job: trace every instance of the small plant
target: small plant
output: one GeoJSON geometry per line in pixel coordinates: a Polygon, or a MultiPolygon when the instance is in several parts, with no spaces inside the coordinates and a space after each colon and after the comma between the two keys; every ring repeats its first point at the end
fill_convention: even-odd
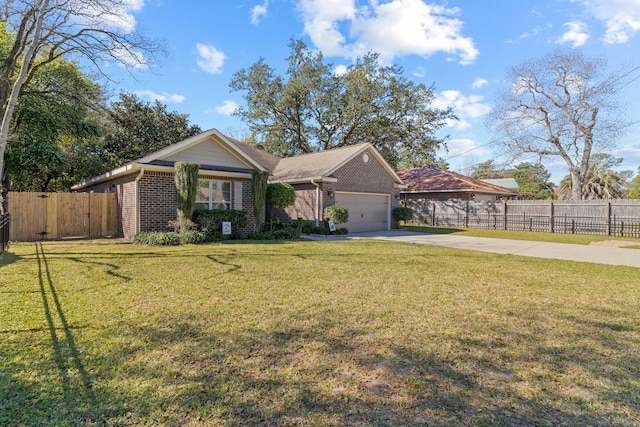
{"type": "Polygon", "coordinates": [[[328,230],[328,222],[332,220],[334,224],[340,224],[348,222],[349,217],[349,213],[347,208],[340,206],[331,206],[326,208],[325,208],[323,216],[325,222],[325,226],[328,230]]]}
{"type": "Polygon", "coordinates": [[[140,232],[135,235],[134,240],[134,244],[141,244],[155,246],[175,246],[180,244],[180,237],[177,233],[173,232],[140,232]]]}
{"type": "Polygon", "coordinates": [[[408,221],[412,219],[413,217],[413,210],[408,207],[404,207],[400,206],[402,207],[397,207],[393,209],[393,219],[397,221],[408,221]]]}

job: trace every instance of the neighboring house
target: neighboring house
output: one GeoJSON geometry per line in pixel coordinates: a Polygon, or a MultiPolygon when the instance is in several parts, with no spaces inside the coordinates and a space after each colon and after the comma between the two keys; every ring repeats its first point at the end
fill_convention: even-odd
{"type": "Polygon", "coordinates": [[[506,188],[512,190],[518,191],[519,190],[519,186],[517,182],[514,178],[496,178],[494,179],[482,179],[481,181],[491,184],[506,188]]]}
{"type": "Polygon", "coordinates": [[[404,182],[409,187],[401,192],[401,198],[406,201],[411,200],[434,200],[438,201],[461,200],[490,201],[516,197],[519,193],[513,190],[478,180],[453,172],[429,167],[398,171],[397,174],[404,182]]]}
{"type": "Polygon", "coordinates": [[[366,144],[281,159],[222,134],[213,129],[170,146],[75,186],[75,191],[112,192],[118,194],[118,226],[120,235],[131,240],[137,232],[165,230],[169,221],[176,219],[176,194],[174,182],[174,163],[182,161],[199,163],[199,194],[197,198],[197,208],[212,209],[242,209],[248,211],[249,223],[244,231],[252,230],[254,222],[251,189],[251,175],[254,170],[270,172],[269,182],[287,182],[293,186],[297,196],[295,205],[286,210],[286,215],[293,219],[301,218],[319,224],[322,220],[323,209],[334,204],[349,208],[350,218],[345,226],[352,232],[391,229],[391,206],[398,203],[399,191],[404,187],[400,179],[373,146],[366,144]]]}

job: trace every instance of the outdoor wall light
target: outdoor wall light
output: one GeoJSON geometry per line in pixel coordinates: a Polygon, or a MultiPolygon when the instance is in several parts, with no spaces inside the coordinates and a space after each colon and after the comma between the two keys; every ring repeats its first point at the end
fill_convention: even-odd
{"type": "Polygon", "coordinates": [[[330,198],[333,194],[333,190],[327,190],[327,194],[330,198]]]}

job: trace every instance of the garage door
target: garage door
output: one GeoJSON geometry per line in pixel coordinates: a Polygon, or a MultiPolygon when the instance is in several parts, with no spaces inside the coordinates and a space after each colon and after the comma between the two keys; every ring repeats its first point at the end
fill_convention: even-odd
{"type": "Polygon", "coordinates": [[[336,192],[336,205],[346,207],[349,212],[349,219],[348,223],[339,225],[339,227],[345,227],[351,232],[356,232],[388,230],[389,202],[389,195],[357,193],[346,193],[336,192]]]}

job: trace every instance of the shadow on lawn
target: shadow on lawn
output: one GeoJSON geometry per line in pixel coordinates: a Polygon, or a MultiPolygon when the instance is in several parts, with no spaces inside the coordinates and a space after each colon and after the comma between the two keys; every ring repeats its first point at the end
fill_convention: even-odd
{"type": "MultiPolygon", "coordinates": [[[[615,410],[620,407],[619,396],[602,394],[606,410],[590,409],[588,399],[572,396],[574,407],[567,406],[567,392],[560,383],[557,389],[523,391],[517,387],[520,380],[514,370],[521,363],[548,364],[561,375],[581,364],[606,380],[617,378],[614,373],[593,366],[591,361],[579,358],[578,353],[589,350],[579,346],[566,351],[556,351],[541,344],[528,359],[504,365],[489,361],[478,354],[506,347],[513,336],[498,340],[451,338],[451,344],[463,348],[446,357],[409,346],[372,338],[372,330],[345,327],[348,314],[326,309],[321,316],[301,312],[292,316],[290,324],[264,329],[240,328],[238,333],[218,332],[214,326],[203,325],[195,318],[171,318],[152,325],[120,325],[132,333],[132,342],[146,344],[132,348],[111,348],[100,363],[107,366],[118,366],[135,376],[137,384],[147,384],[123,395],[119,407],[128,402],[131,418],[142,424],[165,423],[171,425],[194,423],[218,425],[589,425],[633,425],[632,418],[625,424],[615,410]]],[[[117,379],[123,373],[115,368],[109,381],[117,379]]]]}

